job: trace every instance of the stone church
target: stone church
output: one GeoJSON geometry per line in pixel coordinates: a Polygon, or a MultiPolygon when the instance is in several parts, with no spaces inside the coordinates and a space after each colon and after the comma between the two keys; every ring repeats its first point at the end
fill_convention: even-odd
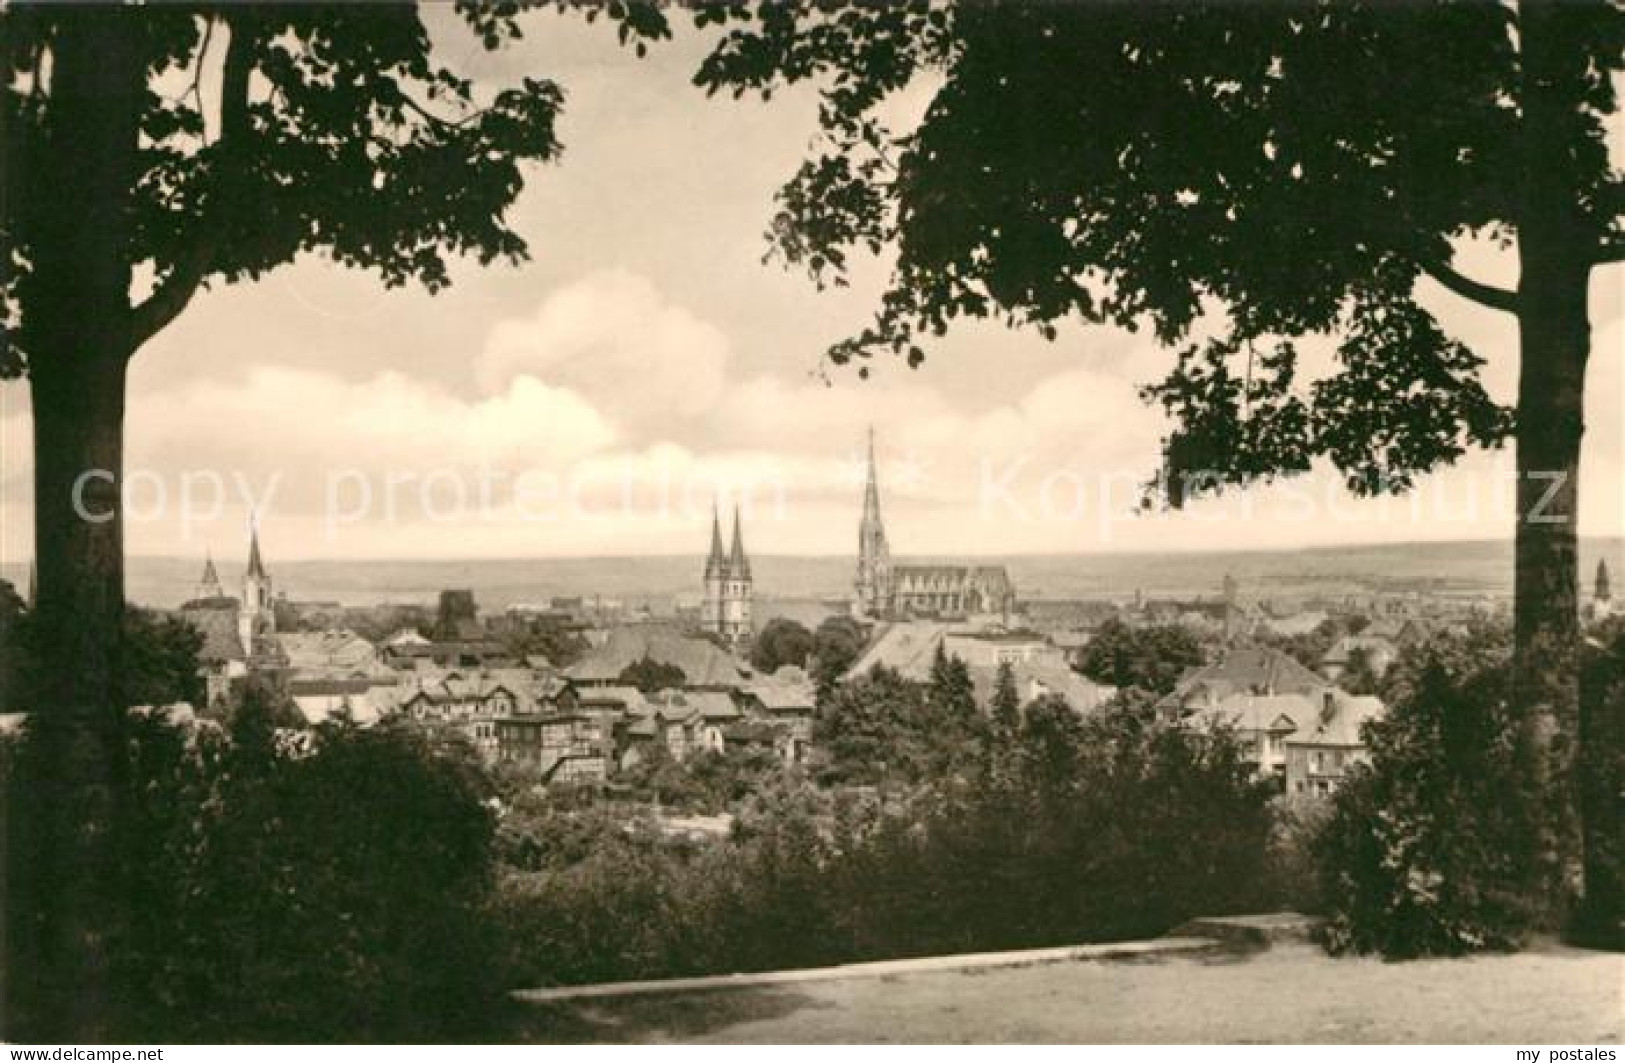
{"type": "Polygon", "coordinates": [[[982,615],[1006,615],[1016,610],[1016,589],[1004,565],[923,564],[893,565],[881,516],[873,430],[869,433],[864,501],[859,530],[859,555],[854,590],[854,612],[861,618],[876,620],[915,618],[961,618],[982,615]]]}
{"type": "Polygon", "coordinates": [[[262,559],[256,527],[251,529],[247,568],[243,577],[240,598],[226,594],[211,556],[207,559],[194,596],[180,607],[179,614],[204,637],[198,656],[205,683],[206,704],[216,707],[226,701],[233,687],[251,674],[276,672],[284,665],[273,637],[276,629],[272,581],[262,559]]]}
{"type": "Polygon", "coordinates": [[[719,636],[729,644],[736,647],[749,639],[752,632],[751,612],[753,587],[750,565],[744,549],[739,511],[735,508],[731,551],[724,555],[719,520],[714,509],[711,547],[704,571],[704,599],[701,616],[701,630],[719,636]]]}

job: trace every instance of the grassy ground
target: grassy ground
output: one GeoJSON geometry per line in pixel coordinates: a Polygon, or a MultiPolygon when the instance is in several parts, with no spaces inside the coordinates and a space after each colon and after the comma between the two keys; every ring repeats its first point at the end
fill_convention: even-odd
{"type": "Polygon", "coordinates": [[[910,1043],[979,1042],[1032,1043],[1219,1043],[1223,1042],[1617,1044],[1625,1033],[1625,957],[1547,946],[1516,955],[1389,964],[1370,959],[1332,959],[1306,944],[1282,944],[1260,952],[1227,951],[1147,960],[1073,963],[969,973],[937,973],[604,1000],[521,1008],[514,1039],[527,1042],[910,1043]]]}

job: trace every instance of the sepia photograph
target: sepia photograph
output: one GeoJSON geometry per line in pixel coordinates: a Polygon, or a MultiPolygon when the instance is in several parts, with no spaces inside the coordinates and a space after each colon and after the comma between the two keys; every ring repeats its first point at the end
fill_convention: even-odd
{"type": "Polygon", "coordinates": [[[1388,1044],[1427,1058],[1617,1063],[1625,1024],[1625,12],[1621,0],[0,0],[0,1036],[8,1062],[155,1063],[269,1058],[254,1046],[299,1045],[324,1060],[562,1052],[703,1044],[841,1045],[1092,1046],[1106,1061],[1147,1059],[1163,1045],[1222,1058],[1388,1044]]]}

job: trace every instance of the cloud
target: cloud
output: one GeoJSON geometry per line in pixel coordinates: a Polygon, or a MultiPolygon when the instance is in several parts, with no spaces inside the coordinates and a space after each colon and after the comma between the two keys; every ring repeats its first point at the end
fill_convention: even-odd
{"type": "MultiPolygon", "coordinates": [[[[149,475],[172,502],[188,472],[213,470],[226,478],[225,497],[187,528],[171,517],[132,518],[127,539],[133,553],[184,553],[236,543],[255,503],[282,557],[532,556],[593,553],[688,552],[703,549],[712,501],[744,503],[753,551],[827,553],[850,549],[861,493],[865,433],[876,428],[888,526],[899,554],[930,554],[1256,546],[1510,534],[1511,506],[1500,493],[1510,455],[1474,456],[1425,482],[1421,500],[1358,501],[1328,476],[1201,502],[1180,515],[1130,518],[1138,484],[1154,469],[1164,419],[1138,399],[1134,385],[1147,363],[1136,340],[1105,330],[1083,331],[1085,358],[1028,360],[997,344],[911,372],[882,373],[867,382],[839,373],[827,384],[795,368],[743,371],[722,329],[643,277],[620,269],[587,273],[542,295],[532,312],[509,315],[487,328],[472,362],[474,389],[450,374],[434,379],[389,370],[344,377],[345,366],[293,368],[275,363],[274,349],[229,377],[135,378],[127,430],[129,470],[149,475]]],[[[1582,533],[1620,534],[1625,511],[1621,409],[1620,315],[1600,313],[1590,380],[1582,533]]],[[[0,555],[13,560],[29,556],[30,434],[23,388],[7,388],[1,408],[0,555]]],[[[1490,358],[1498,391],[1506,387],[1506,326],[1470,316],[1450,323],[1490,358]]]]}
{"type": "Polygon", "coordinates": [[[729,344],[722,330],[668,300],[650,281],[622,269],[594,272],[551,293],[530,317],[504,319],[493,326],[476,361],[476,378],[485,391],[495,391],[527,378],[580,391],[628,431],[646,431],[672,418],[697,418],[713,411],[727,384],[729,344]]]}

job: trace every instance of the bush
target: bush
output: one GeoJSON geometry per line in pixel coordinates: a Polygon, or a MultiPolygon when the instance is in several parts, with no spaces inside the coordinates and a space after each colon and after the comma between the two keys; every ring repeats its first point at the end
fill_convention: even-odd
{"type": "MultiPolygon", "coordinates": [[[[242,715],[230,736],[212,722],[134,714],[125,725],[118,813],[111,826],[116,862],[99,931],[107,935],[115,1037],[133,1042],[422,1041],[472,1034],[498,996],[484,911],[489,885],[492,824],[476,770],[399,729],[332,727],[292,740],[252,712],[242,715]]],[[[7,751],[7,917],[16,921],[38,907],[28,898],[53,885],[31,874],[29,831],[46,820],[38,804],[53,764],[48,746],[30,736],[7,751]]],[[[26,971],[29,957],[13,952],[8,969],[26,971]]]]}
{"type": "Polygon", "coordinates": [[[531,984],[604,981],[796,967],[915,955],[1101,941],[1160,934],[1192,916],[1250,909],[1266,894],[1269,796],[1228,736],[1193,735],[1124,709],[1085,721],[1058,699],[1028,705],[1016,733],[980,746],[980,763],[924,786],[856,788],[832,795],[782,775],[741,809],[732,839],[709,845],[670,844],[636,822],[615,823],[607,813],[545,815],[526,832],[525,870],[505,876],[499,905],[514,980],[531,984]]]}
{"type": "Polygon", "coordinates": [[[1517,722],[1509,705],[1509,667],[1504,649],[1481,638],[1438,640],[1398,663],[1390,716],[1367,727],[1371,764],[1356,771],[1338,792],[1330,817],[1314,846],[1328,916],[1324,941],[1332,952],[1379,953],[1392,959],[1516,948],[1538,916],[1543,870],[1539,859],[1540,801],[1530,790],[1530,773],[1520,765],[1517,722]]]}

